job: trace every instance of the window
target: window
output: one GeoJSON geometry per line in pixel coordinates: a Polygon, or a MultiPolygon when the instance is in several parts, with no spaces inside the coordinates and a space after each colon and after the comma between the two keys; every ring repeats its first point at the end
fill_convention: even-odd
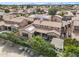
{"type": "Polygon", "coordinates": [[[36,36],[41,34],[38,32],[34,32],[35,37],[36,36]]]}
{"type": "Polygon", "coordinates": [[[11,27],[8,27],[8,30],[11,31],[11,27]]]}
{"type": "Polygon", "coordinates": [[[79,31],[79,27],[76,27],[75,25],[74,30],[79,31]]]}
{"type": "Polygon", "coordinates": [[[24,33],[22,33],[22,36],[27,37],[28,37],[28,34],[24,33]]]}
{"type": "Polygon", "coordinates": [[[68,27],[71,27],[71,24],[68,24],[68,27]]]}

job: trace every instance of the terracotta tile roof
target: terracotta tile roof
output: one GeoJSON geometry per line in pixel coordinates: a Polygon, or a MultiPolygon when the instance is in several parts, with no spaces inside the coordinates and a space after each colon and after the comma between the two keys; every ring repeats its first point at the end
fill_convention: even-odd
{"type": "Polygon", "coordinates": [[[52,27],[56,27],[61,28],[62,24],[58,22],[56,22],[46,21],[36,20],[32,23],[34,24],[46,26],[52,27]]]}

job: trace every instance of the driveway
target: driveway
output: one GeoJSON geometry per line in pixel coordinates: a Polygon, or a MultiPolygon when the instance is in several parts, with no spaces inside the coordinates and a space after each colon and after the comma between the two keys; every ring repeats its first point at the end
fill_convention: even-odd
{"type": "Polygon", "coordinates": [[[0,57],[28,57],[28,55],[23,53],[23,52],[19,50],[19,48],[20,46],[16,44],[15,44],[13,45],[15,46],[11,47],[9,42],[7,42],[4,44],[2,44],[2,41],[4,40],[0,39],[0,57]]]}

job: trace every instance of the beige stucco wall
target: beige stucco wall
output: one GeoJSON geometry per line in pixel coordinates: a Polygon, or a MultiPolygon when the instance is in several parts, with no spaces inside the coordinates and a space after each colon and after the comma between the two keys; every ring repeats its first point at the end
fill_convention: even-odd
{"type": "Polygon", "coordinates": [[[20,23],[19,22],[20,27],[23,27],[28,24],[28,21],[24,20],[20,23]]]}

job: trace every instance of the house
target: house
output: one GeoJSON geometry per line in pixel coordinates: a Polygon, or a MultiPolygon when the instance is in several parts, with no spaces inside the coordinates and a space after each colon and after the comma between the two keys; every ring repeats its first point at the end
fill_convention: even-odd
{"type": "MultiPolygon", "coordinates": [[[[7,30],[11,31],[13,26],[10,24],[5,23],[4,21],[0,21],[0,31],[6,31],[7,30]]],[[[15,26],[15,25],[14,24],[14,26],[15,26]]]]}
{"type": "Polygon", "coordinates": [[[51,16],[49,15],[42,14],[38,15],[40,14],[36,14],[34,15],[30,15],[29,18],[33,18],[35,20],[39,20],[37,19],[41,20],[39,19],[46,20],[51,20],[51,16]]]}
{"type": "Polygon", "coordinates": [[[72,38],[77,38],[75,39],[79,40],[79,15],[77,15],[73,17],[71,23],[72,26],[71,27],[72,38]]]}
{"type": "Polygon", "coordinates": [[[53,38],[54,37],[59,38],[61,35],[61,28],[62,24],[58,22],[44,21],[46,20],[40,21],[42,20],[35,20],[33,23],[27,26],[20,31],[22,36],[24,36],[28,38],[30,38],[34,35],[37,36],[35,35],[40,35],[41,36],[45,39],[48,40],[53,38]]]}
{"type": "Polygon", "coordinates": [[[74,17],[75,16],[71,13],[73,12],[67,11],[66,12],[62,19],[62,24],[63,28],[62,32],[63,36],[64,37],[68,38],[72,36],[71,33],[72,35],[71,31],[72,33],[72,21],[74,17]]]}
{"type": "Polygon", "coordinates": [[[72,33],[72,38],[76,38],[79,42],[79,20],[74,20],[73,22],[72,33]]]}
{"type": "Polygon", "coordinates": [[[62,22],[62,19],[63,17],[59,15],[56,15],[51,17],[51,21],[58,22],[62,22]]]}
{"type": "Polygon", "coordinates": [[[0,12],[0,21],[3,20],[3,15],[5,15],[5,13],[4,12],[0,12]]]}
{"type": "Polygon", "coordinates": [[[8,18],[4,19],[5,22],[9,24],[16,24],[20,26],[18,27],[23,27],[27,25],[28,23],[26,18],[22,16],[19,17],[11,18],[6,17],[8,18]]]}
{"type": "Polygon", "coordinates": [[[7,15],[9,16],[5,16],[1,17],[2,20],[0,22],[0,29],[1,31],[6,30],[12,30],[12,28],[16,28],[19,29],[25,27],[27,24],[28,26],[28,23],[27,18],[23,17],[24,16],[18,17],[13,17],[15,16],[9,17],[12,15],[7,15]]]}

